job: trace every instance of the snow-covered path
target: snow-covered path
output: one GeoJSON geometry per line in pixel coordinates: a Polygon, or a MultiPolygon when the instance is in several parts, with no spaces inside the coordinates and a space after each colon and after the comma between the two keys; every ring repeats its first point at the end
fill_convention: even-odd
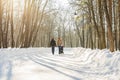
{"type": "Polygon", "coordinates": [[[105,50],[101,51],[97,50],[96,51],[88,49],[66,48],[65,49],[65,54],[60,54],[62,55],[57,54],[57,49],[55,55],[52,55],[51,53],[51,49],[49,48],[30,48],[24,49],[24,48],[22,49],[0,49],[0,80],[120,80],[119,73],[120,75],[120,63],[120,53],[118,52],[117,51],[114,55],[109,53],[109,51],[105,50]],[[102,58],[104,59],[101,59],[102,58]]]}

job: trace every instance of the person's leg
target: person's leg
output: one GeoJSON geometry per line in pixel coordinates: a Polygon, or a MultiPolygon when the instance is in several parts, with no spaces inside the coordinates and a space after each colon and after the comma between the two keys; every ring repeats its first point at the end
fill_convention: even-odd
{"type": "Polygon", "coordinates": [[[54,46],[52,46],[52,53],[54,56],[54,46]]]}

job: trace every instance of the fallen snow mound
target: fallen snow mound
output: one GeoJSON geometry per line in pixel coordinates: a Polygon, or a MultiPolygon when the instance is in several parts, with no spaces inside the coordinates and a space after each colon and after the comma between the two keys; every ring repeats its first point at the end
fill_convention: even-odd
{"type": "MultiPolygon", "coordinates": [[[[118,78],[118,76],[120,80],[119,74],[120,76],[120,53],[119,51],[113,52],[111,52],[107,49],[100,50],[98,49],[93,50],[91,49],[79,48],[75,48],[73,52],[74,53],[75,61],[79,61],[81,65],[82,63],[83,65],[81,66],[86,66],[90,70],[94,69],[94,71],[96,71],[100,74],[105,74],[103,75],[108,74],[110,74],[119,75],[115,77],[117,78],[116,80],[118,80],[118,78]]],[[[114,80],[116,79],[112,79],[114,80]]]]}

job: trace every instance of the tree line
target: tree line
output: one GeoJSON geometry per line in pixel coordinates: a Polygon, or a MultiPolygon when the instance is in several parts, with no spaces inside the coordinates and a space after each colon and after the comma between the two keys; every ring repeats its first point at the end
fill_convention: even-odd
{"type": "MultiPolygon", "coordinates": [[[[43,28],[49,25],[45,24],[46,20],[47,19],[45,18],[50,19],[45,9],[46,9],[47,3],[48,5],[48,0],[43,1],[41,0],[16,0],[16,3],[15,0],[0,0],[0,48],[15,47],[29,47],[38,46],[38,38],[41,37],[41,39],[45,39],[41,36],[44,34],[45,35],[49,33],[46,33],[47,28],[43,28]]],[[[52,22],[51,23],[52,25],[52,22]]],[[[42,44],[42,41],[41,42],[42,44]]]]}
{"type": "MultiPolygon", "coordinates": [[[[79,39],[82,47],[97,48],[101,49],[108,48],[113,52],[115,50],[120,50],[120,1],[118,0],[72,0],[71,4],[77,12],[77,18],[80,18],[82,15],[82,19],[84,24],[82,26],[80,25],[76,25],[76,29],[77,29],[76,31],[78,35],[78,37],[80,37],[80,39],[79,39]]],[[[80,23],[79,21],[78,23],[80,23]]]]}
{"type": "Polygon", "coordinates": [[[115,50],[120,50],[120,1],[118,0],[69,0],[70,7],[68,10],[64,10],[61,8],[55,8],[56,4],[54,0],[48,1],[50,0],[15,0],[0,0],[0,48],[15,47],[22,47],[20,48],[27,47],[48,47],[51,39],[54,36],[56,40],[60,36],[63,40],[64,46],[69,47],[78,47],[93,48],[91,49],[97,48],[101,49],[108,48],[113,52],[115,50]]]}

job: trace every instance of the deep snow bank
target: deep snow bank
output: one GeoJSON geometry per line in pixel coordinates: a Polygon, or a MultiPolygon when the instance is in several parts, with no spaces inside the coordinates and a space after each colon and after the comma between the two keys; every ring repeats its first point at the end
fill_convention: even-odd
{"type": "Polygon", "coordinates": [[[113,52],[113,53],[106,49],[101,50],[97,49],[96,50],[81,48],[75,48],[73,51],[74,54],[73,54],[76,60],[82,62],[80,63],[89,64],[96,64],[96,67],[103,67],[108,66],[112,68],[116,67],[120,67],[120,63],[119,65],[120,59],[120,52],[119,51],[113,52]]]}
{"type": "Polygon", "coordinates": [[[111,80],[120,80],[120,76],[119,78],[120,72],[120,53],[119,51],[113,52],[111,52],[107,49],[100,50],[98,49],[93,50],[91,49],[79,48],[75,48],[73,51],[74,55],[74,59],[75,61],[79,61],[81,65],[85,67],[86,65],[86,69],[94,71],[94,73],[100,74],[102,75],[106,75],[111,74],[112,77],[113,75],[116,76],[116,79],[114,78],[111,80]]]}

